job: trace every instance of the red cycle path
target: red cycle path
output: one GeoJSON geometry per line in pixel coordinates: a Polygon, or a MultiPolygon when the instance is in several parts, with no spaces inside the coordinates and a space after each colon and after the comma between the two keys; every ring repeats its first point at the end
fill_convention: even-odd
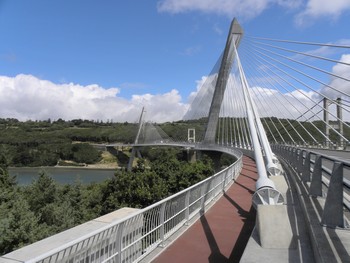
{"type": "Polygon", "coordinates": [[[255,210],[252,206],[252,195],[255,190],[255,183],[257,179],[257,175],[255,161],[245,156],[243,158],[243,168],[241,173],[235,182],[217,202],[199,219],[186,231],[157,257],[152,261],[156,263],[187,262],[239,262],[255,224],[255,210]]]}

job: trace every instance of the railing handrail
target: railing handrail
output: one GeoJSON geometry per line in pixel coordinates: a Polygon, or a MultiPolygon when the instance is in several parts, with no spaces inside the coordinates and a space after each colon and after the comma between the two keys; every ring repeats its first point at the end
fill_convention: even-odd
{"type": "MultiPolygon", "coordinates": [[[[142,209],[137,212],[115,221],[99,228],[93,231],[67,243],[54,249],[50,250],[45,253],[24,262],[29,263],[36,262],[44,260],[50,256],[58,254],[68,248],[78,244],[103,232],[118,225],[126,222],[143,214],[149,210],[162,205],[175,198],[189,192],[199,186],[202,185],[211,180],[213,180],[218,176],[233,168],[242,164],[242,158],[243,154],[239,150],[221,146],[216,146],[215,149],[223,152],[230,153],[238,159],[234,163],[217,173],[212,176],[205,179],[179,192],[159,201],[156,203],[142,209]]],[[[204,195],[208,194],[213,189],[209,189],[204,195]]],[[[200,197],[203,198],[203,196],[200,197]]]]}
{"type": "MultiPolygon", "coordinates": [[[[334,157],[328,156],[319,152],[318,152],[307,150],[306,149],[301,147],[302,148],[295,147],[301,150],[307,151],[315,155],[319,155],[323,157],[322,158],[332,161],[341,162],[345,165],[350,167],[350,161],[345,160],[341,159],[339,159],[336,157],[334,157]]],[[[349,153],[350,155],[350,152],[349,153]]]]}

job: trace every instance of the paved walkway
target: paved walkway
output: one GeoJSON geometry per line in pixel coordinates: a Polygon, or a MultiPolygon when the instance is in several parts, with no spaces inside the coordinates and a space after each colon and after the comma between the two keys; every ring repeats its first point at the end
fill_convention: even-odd
{"type": "Polygon", "coordinates": [[[237,180],[215,204],[197,221],[173,243],[166,248],[153,262],[157,263],[186,262],[239,262],[241,256],[255,224],[255,210],[252,206],[252,195],[255,189],[255,184],[257,177],[255,161],[245,156],[243,158],[243,169],[237,180]]]}

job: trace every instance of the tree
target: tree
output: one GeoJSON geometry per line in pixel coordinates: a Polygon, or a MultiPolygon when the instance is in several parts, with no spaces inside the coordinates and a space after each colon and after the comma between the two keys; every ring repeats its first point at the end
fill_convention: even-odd
{"type": "Polygon", "coordinates": [[[100,152],[97,150],[92,146],[86,143],[82,143],[80,144],[75,144],[72,146],[73,158],[74,161],[80,163],[85,163],[90,164],[95,162],[99,160],[100,158],[100,152]]]}
{"type": "MultiPolygon", "coordinates": [[[[29,204],[32,211],[33,211],[37,214],[41,214],[42,211],[45,206],[51,203],[54,203],[57,199],[57,185],[52,178],[45,173],[46,172],[41,172],[41,173],[36,181],[28,188],[26,192],[27,194],[29,204]]],[[[39,221],[44,222],[42,217],[39,221]]]]}
{"type": "Polygon", "coordinates": [[[8,166],[7,161],[3,154],[0,153],[0,190],[2,193],[0,193],[0,200],[1,202],[1,197],[2,195],[4,190],[10,188],[14,187],[16,184],[16,178],[8,173],[8,166]]]}
{"type": "Polygon", "coordinates": [[[16,249],[33,242],[37,240],[38,238],[40,230],[38,226],[38,222],[37,218],[34,213],[30,211],[30,207],[22,195],[17,193],[17,195],[13,195],[13,199],[12,199],[7,202],[0,205],[0,253],[6,254],[16,249]]]}
{"type": "Polygon", "coordinates": [[[0,154],[0,253],[4,254],[9,252],[24,245],[35,241],[38,233],[38,222],[35,214],[31,211],[27,202],[16,183],[15,177],[10,176],[7,169],[7,165],[4,157],[0,154]]]}
{"type": "Polygon", "coordinates": [[[166,184],[162,178],[153,171],[145,170],[144,172],[136,171],[131,172],[121,171],[116,173],[115,177],[107,181],[106,185],[102,189],[103,196],[102,201],[102,212],[107,213],[125,206],[143,208],[156,202],[167,196],[168,191],[166,184]]]}

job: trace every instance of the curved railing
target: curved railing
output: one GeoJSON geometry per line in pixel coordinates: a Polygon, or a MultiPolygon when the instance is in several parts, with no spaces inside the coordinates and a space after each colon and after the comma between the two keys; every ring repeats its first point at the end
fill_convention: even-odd
{"type": "MultiPolygon", "coordinates": [[[[182,191],[141,210],[134,214],[100,228],[90,233],[31,259],[26,259],[25,262],[138,262],[159,246],[176,231],[202,212],[216,197],[222,194],[225,190],[235,179],[239,175],[242,168],[242,154],[239,150],[221,147],[222,151],[230,154],[238,158],[233,164],[212,176],[182,191]]],[[[214,148],[218,150],[219,146],[214,148]]]]}

